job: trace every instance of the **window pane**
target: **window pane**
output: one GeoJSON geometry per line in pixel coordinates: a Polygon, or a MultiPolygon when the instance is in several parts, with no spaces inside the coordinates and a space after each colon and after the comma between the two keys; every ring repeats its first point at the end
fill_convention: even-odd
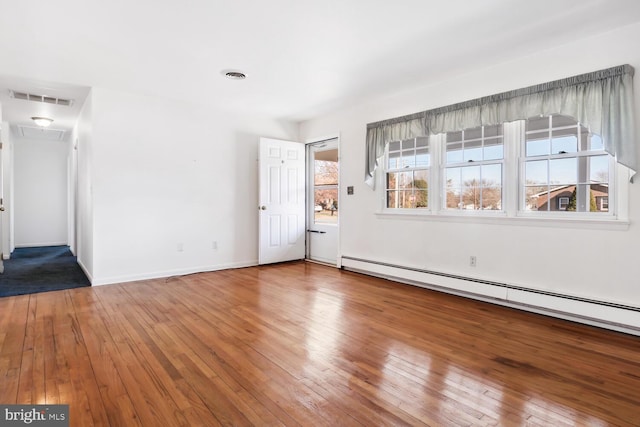
{"type": "Polygon", "coordinates": [[[315,189],[314,194],[315,205],[314,212],[314,218],[316,223],[338,223],[338,189],[337,188],[325,189],[315,189]]]}
{"type": "Polygon", "coordinates": [[[337,185],[339,173],[337,161],[315,160],[314,163],[314,185],[337,185]]]}
{"type": "Polygon", "coordinates": [[[428,208],[428,194],[427,190],[423,190],[417,189],[414,192],[415,203],[415,207],[418,208],[428,208]]]}
{"type": "Polygon", "coordinates": [[[544,132],[540,133],[527,134],[526,149],[526,156],[533,156],[546,155],[550,154],[550,145],[548,132],[544,132]]]}
{"type": "Polygon", "coordinates": [[[398,173],[387,173],[387,188],[391,190],[394,190],[398,188],[398,173]]]}
{"type": "Polygon", "coordinates": [[[502,134],[502,125],[495,125],[491,126],[485,126],[484,129],[484,137],[486,138],[503,135],[502,134]]]}
{"type": "Polygon", "coordinates": [[[482,161],[482,143],[481,139],[476,141],[468,141],[464,143],[464,151],[463,160],[464,162],[475,161],[482,161]]]}
{"type": "Polygon", "coordinates": [[[447,187],[454,188],[461,188],[462,184],[461,177],[461,168],[447,168],[446,173],[446,183],[447,187]]]}
{"type": "Polygon", "coordinates": [[[589,145],[590,150],[604,150],[604,145],[602,139],[599,135],[595,134],[591,134],[589,140],[590,144],[589,145]]]}
{"type": "Polygon", "coordinates": [[[536,117],[528,119],[526,123],[526,131],[534,131],[541,130],[549,128],[549,116],[544,116],[542,117],[536,117]]]}
{"type": "Polygon", "coordinates": [[[400,153],[396,152],[392,153],[389,153],[388,160],[388,169],[397,169],[401,167],[400,164],[400,153]]]}
{"type": "Polygon", "coordinates": [[[590,182],[607,183],[609,182],[609,158],[608,154],[603,156],[594,156],[589,158],[590,182]]]}
{"type": "Polygon", "coordinates": [[[461,208],[462,204],[461,199],[461,193],[460,189],[456,188],[451,188],[447,187],[446,194],[446,209],[457,209],[461,208]]]}
{"type": "Polygon", "coordinates": [[[567,159],[557,159],[549,161],[549,182],[552,184],[573,184],[577,183],[577,158],[569,158],[567,159]]]}
{"type": "Polygon", "coordinates": [[[502,186],[502,164],[495,164],[493,165],[484,165],[481,167],[482,179],[482,185],[487,187],[494,186],[502,186]]]}
{"type": "Polygon", "coordinates": [[[414,171],[413,182],[413,188],[424,189],[425,191],[428,187],[428,171],[424,170],[416,170],[418,171],[414,171]]]}
{"type": "Polygon", "coordinates": [[[480,173],[480,166],[474,166],[470,167],[465,167],[461,168],[462,184],[462,204],[459,208],[464,209],[473,210],[480,209],[481,188],[480,173]]]}
{"type": "Polygon", "coordinates": [[[409,190],[405,190],[407,191],[399,191],[398,194],[398,208],[411,208],[415,207],[414,198],[412,197],[413,195],[413,191],[409,190]]]}
{"type": "Polygon", "coordinates": [[[538,184],[548,184],[548,173],[547,169],[548,165],[548,160],[541,160],[539,161],[529,161],[525,163],[525,182],[527,185],[538,184]]]}
{"type": "Polygon", "coordinates": [[[547,192],[548,188],[545,186],[526,186],[525,189],[525,207],[524,207],[526,211],[532,211],[547,210],[546,197],[547,192]]]}
{"type": "Polygon", "coordinates": [[[417,137],[416,140],[416,147],[428,147],[429,143],[429,138],[427,137],[417,137]]]}
{"type": "Polygon", "coordinates": [[[403,188],[412,188],[413,174],[412,172],[402,172],[397,174],[398,176],[398,188],[402,189],[403,188]]]}
{"type": "Polygon", "coordinates": [[[446,171],[446,185],[445,189],[446,193],[446,199],[445,204],[447,209],[458,209],[461,203],[460,199],[461,191],[461,168],[448,168],[446,171]]]}
{"type": "Polygon", "coordinates": [[[501,159],[504,157],[503,142],[503,138],[493,138],[484,141],[484,160],[492,160],[501,159]]]}
{"type": "Polygon", "coordinates": [[[398,191],[388,191],[387,194],[387,207],[390,208],[397,208],[398,206],[397,200],[398,198],[398,191]]]}
{"type": "Polygon", "coordinates": [[[566,211],[587,212],[608,212],[608,185],[598,184],[588,185],[580,184],[571,188],[573,188],[566,211]]]}
{"type": "MultiPolygon", "coordinates": [[[[462,190],[462,204],[461,209],[471,210],[475,210],[480,209],[481,189],[478,185],[465,185],[462,190]]],[[[467,181],[467,183],[473,184],[478,182],[476,181],[467,181]]]]}
{"type": "Polygon", "coordinates": [[[552,186],[549,192],[541,193],[539,200],[544,204],[543,206],[544,210],[555,211],[572,211],[570,207],[573,199],[574,204],[573,205],[575,211],[575,195],[574,193],[576,186],[552,186]]]}
{"type": "Polygon", "coordinates": [[[590,186],[591,196],[591,204],[590,202],[591,211],[600,212],[609,212],[609,190],[608,185],[593,184],[590,186]]]}
{"type": "Polygon", "coordinates": [[[566,153],[572,153],[577,152],[577,144],[578,142],[577,131],[576,127],[571,129],[555,130],[552,133],[553,136],[552,141],[552,154],[558,154],[563,152],[566,153]]]}
{"type": "Polygon", "coordinates": [[[394,141],[389,144],[389,151],[399,151],[400,149],[400,142],[398,141],[394,141]]]}
{"type": "Polygon", "coordinates": [[[459,163],[463,161],[462,148],[462,143],[453,143],[447,144],[446,151],[446,162],[450,164],[453,163],[459,163]]]}
{"type": "Polygon", "coordinates": [[[502,190],[500,186],[490,186],[482,188],[482,210],[502,210],[502,190]]]}
{"type": "Polygon", "coordinates": [[[462,139],[462,132],[460,131],[456,131],[458,132],[450,132],[446,134],[447,139],[447,143],[451,142],[455,142],[463,140],[462,139]]]}
{"type": "Polygon", "coordinates": [[[476,139],[480,139],[482,136],[482,127],[477,127],[479,128],[474,128],[465,130],[464,133],[464,139],[467,140],[476,139]]]}
{"type": "Polygon", "coordinates": [[[428,167],[430,164],[430,155],[428,149],[429,148],[421,148],[416,150],[416,161],[415,163],[416,167],[428,167]]]}
{"type": "Polygon", "coordinates": [[[402,153],[401,167],[415,167],[416,162],[414,150],[403,150],[402,153]]]}
{"type": "Polygon", "coordinates": [[[403,150],[407,149],[411,149],[415,147],[415,139],[408,139],[402,141],[402,148],[403,150]]]}
{"type": "Polygon", "coordinates": [[[469,167],[464,167],[460,168],[461,170],[462,183],[464,187],[465,186],[479,185],[480,181],[480,166],[471,166],[469,167]]]}
{"type": "Polygon", "coordinates": [[[573,117],[560,115],[556,115],[552,116],[552,125],[554,128],[556,127],[573,126],[577,125],[577,122],[573,117]]]}

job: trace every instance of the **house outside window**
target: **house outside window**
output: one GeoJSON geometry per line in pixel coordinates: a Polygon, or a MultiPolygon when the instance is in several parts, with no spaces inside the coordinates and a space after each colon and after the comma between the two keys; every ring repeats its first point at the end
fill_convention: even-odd
{"type": "Polygon", "coordinates": [[[554,211],[575,212],[608,212],[608,201],[606,210],[598,201],[609,197],[612,165],[612,157],[604,151],[602,139],[597,135],[591,133],[572,118],[567,116],[553,115],[529,119],[526,123],[526,134],[523,144],[523,156],[522,167],[524,171],[524,181],[521,185],[524,194],[522,210],[526,212],[550,212],[554,211]]]}

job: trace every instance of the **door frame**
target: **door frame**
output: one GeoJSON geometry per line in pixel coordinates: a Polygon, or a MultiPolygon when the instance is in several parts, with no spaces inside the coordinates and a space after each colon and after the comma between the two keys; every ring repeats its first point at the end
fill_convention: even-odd
{"type": "MultiPolygon", "coordinates": [[[[340,132],[319,137],[312,138],[305,140],[305,159],[306,171],[305,175],[306,179],[305,186],[306,199],[305,204],[305,219],[306,217],[305,229],[309,230],[312,225],[311,220],[313,213],[313,198],[309,191],[312,183],[311,152],[311,147],[328,141],[337,140],[338,157],[339,165],[341,164],[341,143],[340,132]]],[[[342,268],[341,251],[341,236],[342,222],[339,217],[337,228],[336,268],[342,268]]],[[[338,206],[341,210],[342,202],[342,167],[339,167],[338,178],[338,206]]],[[[309,258],[310,244],[309,232],[306,231],[305,246],[305,261],[317,262],[309,258]]]]}

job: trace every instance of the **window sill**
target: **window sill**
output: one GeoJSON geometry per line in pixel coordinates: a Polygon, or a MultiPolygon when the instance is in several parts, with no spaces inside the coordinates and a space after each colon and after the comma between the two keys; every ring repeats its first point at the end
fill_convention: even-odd
{"type": "Polygon", "coordinates": [[[523,226],[562,228],[589,229],[595,229],[625,231],[629,229],[630,221],[617,219],[612,217],[602,218],[563,218],[556,216],[535,217],[531,215],[508,216],[503,212],[486,212],[470,214],[460,213],[434,213],[430,211],[416,212],[394,211],[380,211],[375,214],[377,218],[388,220],[407,220],[464,223],[523,226]]]}

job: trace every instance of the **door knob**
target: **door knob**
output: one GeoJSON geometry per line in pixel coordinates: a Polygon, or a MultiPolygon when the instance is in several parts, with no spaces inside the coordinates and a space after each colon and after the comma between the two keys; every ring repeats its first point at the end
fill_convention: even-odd
{"type": "Polygon", "coordinates": [[[267,207],[263,205],[264,206],[260,206],[259,209],[262,210],[266,210],[267,208],[267,207]]]}

